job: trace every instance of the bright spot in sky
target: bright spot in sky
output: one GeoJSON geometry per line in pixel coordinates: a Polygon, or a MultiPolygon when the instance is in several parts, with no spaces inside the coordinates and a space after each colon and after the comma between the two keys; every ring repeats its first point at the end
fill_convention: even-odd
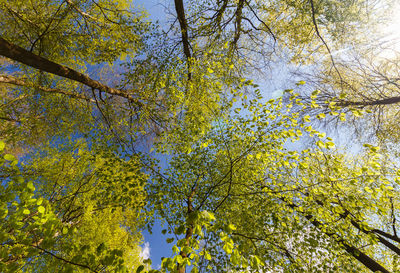
{"type": "Polygon", "coordinates": [[[400,3],[398,3],[392,7],[389,19],[387,24],[386,24],[382,27],[382,31],[384,44],[388,47],[396,50],[400,50],[400,3]]]}
{"type": "Polygon", "coordinates": [[[272,93],[272,98],[275,99],[282,97],[282,96],[284,93],[284,91],[282,90],[277,90],[272,93]]]}
{"type": "Polygon", "coordinates": [[[149,242],[145,242],[143,248],[142,246],[142,250],[140,254],[140,257],[144,259],[145,261],[145,259],[149,259],[150,257],[150,250],[151,250],[149,242]]]}

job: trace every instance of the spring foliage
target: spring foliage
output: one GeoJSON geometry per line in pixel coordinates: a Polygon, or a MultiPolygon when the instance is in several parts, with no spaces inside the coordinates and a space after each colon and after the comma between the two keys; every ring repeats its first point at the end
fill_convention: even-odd
{"type": "MultiPolygon", "coordinates": [[[[296,90],[287,89],[280,98],[273,99],[251,79],[260,67],[261,58],[271,63],[277,56],[290,64],[309,63],[330,70],[317,59],[328,52],[333,60],[327,41],[336,49],[348,43],[349,33],[379,13],[368,9],[367,1],[271,1],[267,4],[262,1],[174,1],[177,20],[166,29],[147,19],[145,12],[125,1],[102,0],[28,1],[0,1],[0,54],[8,58],[1,59],[0,88],[0,272],[281,272],[397,272],[400,238],[397,234],[399,211],[398,195],[400,176],[396,155],[371,142],[346,151],[317,126],[330,118],[335,118],[345,125],[348,119],[362,122],[365,114],[362,104],[345,104],[344,84],[336,79],[329,87],[342,96],[333,98],[318,90],[300,96],[296,90]],[[164,223],[170,246],[158,269],[140,256],[143,230],[151,227],[156,219],[164,223]]],[[[361,32],[351,36],[355,43],[361,43],[366,37],[361,32]]],[[[296,88],[301,91],[308,83],[299,80],[296,88]]]]}

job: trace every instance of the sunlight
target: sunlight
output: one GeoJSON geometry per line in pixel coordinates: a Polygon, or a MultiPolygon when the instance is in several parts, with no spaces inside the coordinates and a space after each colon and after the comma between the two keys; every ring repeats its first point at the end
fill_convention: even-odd
{"type": "Polygon", "coordinates": [[[400,2],[393,7],[391,14],[389,14],[389,18],[388,23],[384,24],[381,29],[382,29],[382,31],[383,37],[380,39],[382,43],[380,44],[386,49],[400,51],[400,2]]]}

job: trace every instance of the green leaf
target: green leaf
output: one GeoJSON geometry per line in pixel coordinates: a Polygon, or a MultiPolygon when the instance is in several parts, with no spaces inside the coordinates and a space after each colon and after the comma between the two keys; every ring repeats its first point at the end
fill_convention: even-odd
{"type": "Polygon", "coordinates": [[[6,207],[1,209],[0,210],[0,218],[5,218],[8,214],[8,208],[6,207]]]}
{"type": "Polygon", "coordinates": [[[141,265],[137,268],[136,273],[139,273],[143,271],[145,267],[143,266],[145,265],[141,265]]]}
{"type": "Polygon", "coordinates": [[[233,252],[232,256],[231,254],[231,259],[230,259],[233,265],[239,265],[240,263],[240,257],[241,257],[239,252],[236,248],[233,252]]]}
{"type": "Polygon", "coordinates": [[[212,258],[209,252],[208,251],[204,251],[204,258],[207,260],[211,260],[212,258]]]}
{"type": "Polygon", "coordinates": [[[237,229],[235,225],[231,224],[228,225],[228,230],[231,231],[233,231],[237,229]]]}
{"type": "Polygon", "coordinates": [[[62,230],[62,234],[64,234],[64,235],[68,233],[68,228],[64,226],[62,230]]]}
{"type": "Polygon", "coordinates": [[[329,114],[333,116],[338,116],[339,114],[339,113],[335,111],[331,111],[329,114]]]}
{"type": "Polygon", "coordinates": [[[175,253],[179,253],[180,252],[179,248],[175,245],[172,247],[172,251],[175,253]]]}
{"type": "Polygon", "coordinates": [[[351,111],[354,116],[356,117],[360,117],[364,114],[361,113],[363,112],[357,109],[352,109],[351,111]]]}
{"type": "Polygon", "coordinates": [[[228,254],[231,254],[233,250],[234,245],[233,244],[232,242],[226,242],[223,247],[224,251],[228,254]]]}
{"type": "Polygon", "coordinates": [[[98,255],[99,255],[105,251],[106,249],[106,247],[104,243],[102,243],[98,245],[96,249],[97,256],[98,255]]]}
{"type": "Polygon", "coordinates": [[[317,146],[322,149],[325,148],[326,148],[326,146],[323,142],[319,140],[319,141],[316,142],[317,146]]]}
{"type": "Polygon", "coordinates": [[[373,191],[370,187],[366,186],[365,188],[364,186],[364,190],[369,193],[373,193],[373,191]]]}
{"type": "Polygon", "coordinates": [[[201,144],[201,148],[205,148],[208,147],[208,142],[204,142],[201,144]]]}
{"type": "Polygon", "coordinates": [[[5,154],[4,157],[4,159],[8,161],[12,161],[16,160],[15,156],[10,154],[5,154]]]}
{"type": "Polygon", "coordinates": [[[36,190],[35,189],[35,186],[34,186],[32,181],[29,181],[27,184],[27,188],[32,191],[36,190]]]}
{"type": "Polygon", "coordinates": [[[38,208],[38,212],[42,214],[45,212],[45,208],[43,206],[39,206],[38,208]]]}
{"type": "Polygon", "coordinates": [[[306,84],[306,82],[302,80],[302,81],[297,82],[296,85],[298,85],[298,86],[306,84]]]}
{"type": "MultiPolygon", "coordinates": [[[[322,92],[320,90],[316,90],[311,93],[312,96],[316,96],[322,92]]],[[[305,82],[304,81],[304,83],[305,83],[305,82]]]]}
{"type": "Polygon", "coordinates": [[[176,261],[178,264],[182,264],[183,260],[183,257],[180,255],[176,255],[178,256],[175,256],[176,261]]]}
{"type": "Polygon", "coordinates": [[[326,147],[329,149],[333,149],[335,146],[336,145],[332,142],[326,142],[326,147]]]}

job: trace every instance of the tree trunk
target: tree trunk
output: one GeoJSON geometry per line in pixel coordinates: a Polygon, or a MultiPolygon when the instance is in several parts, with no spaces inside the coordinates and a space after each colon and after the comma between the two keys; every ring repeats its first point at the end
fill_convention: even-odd
{"type": "MultiPolygon", "coordinates": [[[[189,246],[190,240],[192,238],[193,234],[193,225],[192,223],[188,223],[188,226],[186,230],[185,239],[185,246],[189,246]]],[[[195,192],[195,190],[192,190],[192,191],[189,197],[188,196],[187,206],[187,210],[188,218],[190,218],[190,215],[194,212],[193,209],[192,200],[194,196],[195,192]]],[[[177,269],[178,273],[185,273],[186,271],[186,267],[180,264],[178,264],[177,269]]],[[[183,258],[187,258],[188,257],[188,253],[186,253],[183,251],[181,251],[180,254],[183,258]]]]}

